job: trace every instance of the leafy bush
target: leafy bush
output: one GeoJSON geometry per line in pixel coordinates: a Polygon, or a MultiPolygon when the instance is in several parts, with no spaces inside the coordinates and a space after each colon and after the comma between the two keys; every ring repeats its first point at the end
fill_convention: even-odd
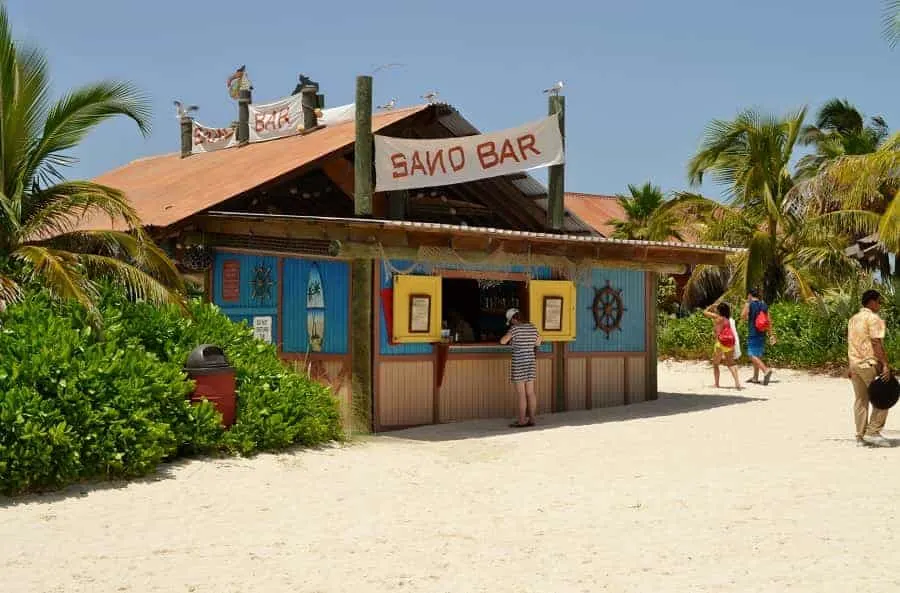
{"type": "MultiPolygon", "coordinates": [[[[860,308],[858,291],[849,290],[828,295],[819,303],[776,303],[769,308],[778,344],[766,346],[766,361],[782,367],[819,369],[839,368],[846,365],[847,347],[846,341],[847,321],[860,308]]],[[[661,356],[692,359],[710,357],[714,343],[712,323],[697,312],[688,317],[680,319],[660,316],[658,328],[658,350],[661,356]]],[[[885,318],[889,329],[886,344],[889,359],[895,368],[900,360],[900,336],[889,328],[900,328],[900,291],[883,289],[885,303],[881,315],[885,318]]],[[[742,349],[746,349],[747,324],[739,321],[737,325],[741,339],[742,349]]],[[[731,307],[739,313],[741,304],[731,307]]]]}
{"type": "Polygon", "coordinates": [[[176,307],[159,308],[146,304],[131,304],[119,295],[112,294],[108,297],[118,302],[108,309],[117,313],[106,320],[111,330],[136,338],[146,350],[168,361],[183,363],[191,350],[199,344],[212,343],[222,347],[236,372],[238,401],[237,424],[224,436],[224,445],[233,451],[245,454],[284,447],[295,443],[314,445],[341,438],[339,405],[327,387],[286,367],[278,358],[276,348],[254,339],[250,328],[245,324],[234,324],[213,305],[196,302],[191,304],[191,316],[184,316],[176,307]]]}
{"type": "Polygon", "coordinates": [[[152,471],[160,462],[183,454],[224,450],[246,454],[295,444],[314,445],[342,437],[337,403],[327,388],[283,366],[273,346],[257,342],[248,327],[232,323],[213,306],[194,303],[189,318],[176,308],[160,309],[150,305],[131,303],[112,290],[104,294],[101,309],[105,322],[101,333],[93,329],[84,310],[74,304],[55,304],[39,292],[5,311],[0,328],[0,491],[7,493],[55,487],[86,478],[138,476],[152,471]],[[220,429],[220,416],[211,404],[191,405],[186,399],[193,387],[181,369],[191,348],[203,343],[221,344],[237,372],[238,420],[230,431],[220,429]]]}

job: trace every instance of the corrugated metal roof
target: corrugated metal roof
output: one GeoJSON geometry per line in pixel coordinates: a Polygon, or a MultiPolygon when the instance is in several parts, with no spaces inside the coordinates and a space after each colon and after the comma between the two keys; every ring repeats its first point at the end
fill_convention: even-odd
{"type": "Polygon", "coordinates": [[[547,191],[546,187],[535,178],[525,174],[524,176],[511,178],[511,183],[525,195],[531,197],[535,196],[546,195],[547,191]]]}
{"type": "Polygon", "coordinates": [[[236,218],[241,219],[303,221],[309,222],[345,224],[356,226],[372,226],[382,228],[409,229],[421,231],[444,232],[455,234],[488,235],[504,238],[531,239],[559,242],[620,245],[633,246],[662,247],[683,250],[723,253],[737,253],[745,250],[726,246],[697,244],[689,243],[615,239],[593,235],[577,235],[478,227],[414,221],[328,217],[323,217],[214,211],[209,211],[208,216],[236,218]]]}
{"type": "MultiPolygon", "coordinates": [[[[567,210],[564,216],[564,230],[568,232],[576,233],[580,234],[585,233],[599,234],[596,230],[578,217],[567,210]]],[[[534,200],[543,210],[547,211],[549,204],[549,199],[545,196],[534,200]]]]}
{"type": "Polygon", "coordinates": [[[615,230],[610,221],[615,219],[624,220],[627,215],[615,196],[568,192],[565,195],[565,208],[603,236],[609,237],[615,230]]]}
{"type": "MultiPolygon", "coordinates": [[[[179,153],[162,155],[140,159],[97,177],[94,181],[123,190],[146,226],[168,226],[314,161],[351,145],[355,140],[355,123],[347,122],[306,134],[181,158],[179,153]]],[[[428,106],[417,106],[374,114],[372,130],[376,131],[425,110],[428,106]]],[[[112,221],[102,215],[83,222],[80,229],[122,228],[120,221],[112,221]]]]}

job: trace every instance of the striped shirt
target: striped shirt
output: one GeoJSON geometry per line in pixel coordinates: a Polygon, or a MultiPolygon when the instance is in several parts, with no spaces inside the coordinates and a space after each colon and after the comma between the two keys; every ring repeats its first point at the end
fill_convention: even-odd
{"type": "Polygon", "coordinates": [[[510,327],[509,333],[512,350],[512,358],[510,372],[510,380],[514,383],[536,380],[536,359],[535,348],[538,342],[539,334],[535,326],[530,323],[521,323],[510,327]]]}

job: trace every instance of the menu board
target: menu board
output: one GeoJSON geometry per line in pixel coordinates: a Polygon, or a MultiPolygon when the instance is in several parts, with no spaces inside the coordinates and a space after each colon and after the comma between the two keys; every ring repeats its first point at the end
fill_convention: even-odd
{"type": "Polygon", "coordinates": [[[430,295],[419,294],[410,296],[409,333],[429,333],[430,329],[431,309],[431,299],[430,295]]]}
{"type": "Polygon", "coordinates": [[[238,302],[240,299],[240,260],[227,260],[223,262],[222,275],[222,300],[228,302],[238,302]]]}
{"type": "Polygon", "coordinates": [[[543,331],[562,331],[562,326],[563,302],[563,297],[545,296],[543,300],[543,331]]]}

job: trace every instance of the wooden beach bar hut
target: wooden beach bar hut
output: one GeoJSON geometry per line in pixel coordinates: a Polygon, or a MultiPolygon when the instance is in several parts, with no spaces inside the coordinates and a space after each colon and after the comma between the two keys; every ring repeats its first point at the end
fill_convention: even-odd
{"type": "MultiPolygon", "coordinates": [[[[186,117],[182,119],[182,152],[141,159],[100,176],[95,181],[124,190],[156,240],[173,255],[185,273],[201,280],[207,298],[234,320],[247,322],[259,338],[276,344],[281,355],[334,387],[346,413],[376,431],[478,418],[512,417],[516,405],[508,379],[509,351],[497,343],[506,328],[505,310],[518,307],[538,328],[546,340],[538,356],[538,394],[541,413],[627,404],[656,399],[655,300],[656,273],[682,273],[687,265],[724,265],[728,251],[720,247],[607,239],[564,208],[561,158],[552,163],[549,190],[521,168],[528,151],[544,153],[540,127],[548,121],[561,133],[561,96],[551,100],[551,117],[510,135],[514,161],[504,140],[485,148],[492,135],[482,135],[453,107],[439,103],[371,113],[371,78],[359,77],[356,103],[328,110],[314,86],[279,102],[253,106],[248,89],[240,91],[236,128],[208,128],[186,117]],[[483,166],[496,162],[497,172],[469,173],[450,152],[455,145],[483,166]],[[416,172],[437,171],[436,178],[417,188],[416,172]],[[418,156],[403,150],[430,141],[428,156],[418,156]],[[443,141],[448,148],[439,163],[435,153],[443,141]],[[378,153],[386,143],[394,152],[378,153]]],[[[88,220],[87,228],[118,227],[120,221],[88,220]]]]}

